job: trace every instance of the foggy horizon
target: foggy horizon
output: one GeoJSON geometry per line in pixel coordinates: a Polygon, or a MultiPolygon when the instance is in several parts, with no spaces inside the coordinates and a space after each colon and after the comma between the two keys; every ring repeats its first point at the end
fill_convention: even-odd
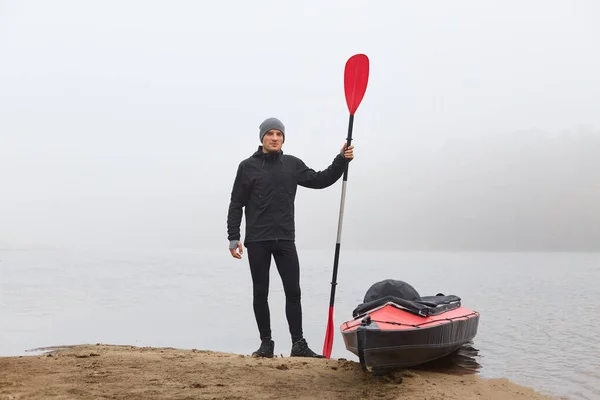
{"type": "MultiPolygon", "coordinates": [[[[354,120],[355,159],[350,165],[342,238],[342,251],[362,250],[551,251],[600,251],[600,92],[598,43],[600,6],[593,2],[452,2],[366,4],[358,1],[331,1],[326,9],[314,1],[284,5],[267,0],[250,3],[201,3],[105,2],[101,5],[69,1],[0,1],[0,249],[43,248],[160,248],[221,249],[228,258],[226,222],[230,193],[238,163],[258,148],[258,126],[265,117],[276,116],[287,126],[283,152],[295,155],[317,171],[328,166],[345,141],[348,119],[342,84],[344,62],[355,53],[367,53],[371,63],[369,86],[354,120]]],[[[341,191],[341,180],[325,190],[298,189],[296,200],[296,235],[299,249],[334,249],[341,191]]]]}

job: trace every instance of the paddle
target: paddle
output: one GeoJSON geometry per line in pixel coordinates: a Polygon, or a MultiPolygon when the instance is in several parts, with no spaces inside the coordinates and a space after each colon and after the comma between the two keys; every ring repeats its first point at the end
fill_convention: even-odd
{"type": "MultiPolygon", "coordinates": [[[[369,60],[367,56],[363,54],[355,54],[346,61],[344,73],[344,89],[346,101],[349,112],[349,121],[347,141],[348,148],[351,145],[354,115],[364,96],[368,82],[369,72],[369,60]]],[[[333,318],[334,304],[340,249],[343,214],[348,173],[348,165],[347,163],[343,177],[342,190],[335,251],[333,273],[331,285],[331,289],[328,320],[323,350],[323,355],[329,360],[332,351],[334,332],[334,323],[333,318]]]]}

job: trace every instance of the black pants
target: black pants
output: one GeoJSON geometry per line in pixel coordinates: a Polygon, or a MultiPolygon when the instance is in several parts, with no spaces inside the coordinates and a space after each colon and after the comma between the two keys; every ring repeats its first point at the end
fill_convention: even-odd
{"type": "Polygon", "coordinates": [[[273,256],[283,284],[286,301],[285,311],[293,343],[303,337],[302,326],[301,293],[300,286],[299,261],[294,241],[262,241],[246,244],[253,285],[253,306],[256,320],[261,340],[271,339],[270,313],[268,303],[270,264],[273,256]]]}

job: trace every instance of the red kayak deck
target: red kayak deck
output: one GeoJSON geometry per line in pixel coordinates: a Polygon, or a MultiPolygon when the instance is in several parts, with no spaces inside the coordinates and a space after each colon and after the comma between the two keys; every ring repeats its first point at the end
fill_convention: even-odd
{"type": "MultiPolygon", "coordinates": [[[[399,306],[393,303],[389,303],[377,309],[368,312],[372,322],[376,323],[381,331],[396,330],[406,330],[417,329],[450,323],[459,320],[464,320],[469,318],[478,317],[480,314],[464,307],[460,307],[452,310],[446,311],[441,314],[429,316],[422,316],[413,314],[404,310],[399,306]]],[[[360,326],[362,318],[367,315],[363,315],[342,324],[341,327],[342,332],[348,332],[354,330],[360,326]]]]}

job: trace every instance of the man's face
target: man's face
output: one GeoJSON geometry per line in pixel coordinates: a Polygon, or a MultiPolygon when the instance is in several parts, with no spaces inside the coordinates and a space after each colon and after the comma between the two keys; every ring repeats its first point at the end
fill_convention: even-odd
{"type": "Polygon", "coordinates": [[[283,143],[283,133],[279,130],[274,129],[266,132],[263,138],[262,144],[265,151],[268,152],[276,152],[280,151],[283,143]]]}

